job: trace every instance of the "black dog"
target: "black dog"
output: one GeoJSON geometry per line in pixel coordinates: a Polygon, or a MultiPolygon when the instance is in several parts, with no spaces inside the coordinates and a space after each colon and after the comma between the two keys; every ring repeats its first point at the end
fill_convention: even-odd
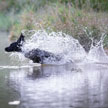
{"type": "Polygon", "coordinates": [[[37,49],[33,49],[30,51],[26,52],[22,51],[22,50],[21,46],[22,48],[24,41],[25,43],[23,34],[21,34],[19,38],[15,43],[14,41],[11,45],[10,43],[10,46],[5,48],[5,51],[8,52],[19,52],[23,53],[25,57],[30,59],[31,60],[35,63],[39,63],[43,64],[45,59],[48,59],[46,58],[50,59],[50,58],[56,61],[60,61],[61,59],[62,58],[58,55],[54,55],[53,53],[38,49],[37,47],[37,49]]]}

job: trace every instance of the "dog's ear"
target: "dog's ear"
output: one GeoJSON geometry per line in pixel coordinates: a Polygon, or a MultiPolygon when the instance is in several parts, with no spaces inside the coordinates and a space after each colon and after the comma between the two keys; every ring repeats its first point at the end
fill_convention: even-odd
{"type": "Polygon", "coordinates": [[[21,34],[18,40],[16,41],[19,43],[24,42],[24,36],[21,32],[21,34]]]}

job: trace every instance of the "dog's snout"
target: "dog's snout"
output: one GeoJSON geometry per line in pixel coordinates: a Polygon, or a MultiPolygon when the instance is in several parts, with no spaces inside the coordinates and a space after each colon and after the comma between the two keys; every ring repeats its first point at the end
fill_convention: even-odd
{"type": "Polygon", "coordinates": [[[9,48],[7,46],[5,49],[6,52],[9,52],[9,48]]]}
{"type": "Polygon", "coordinates": [[[5,51],[8,51],[8,48],[6,46],[5,51]]]}

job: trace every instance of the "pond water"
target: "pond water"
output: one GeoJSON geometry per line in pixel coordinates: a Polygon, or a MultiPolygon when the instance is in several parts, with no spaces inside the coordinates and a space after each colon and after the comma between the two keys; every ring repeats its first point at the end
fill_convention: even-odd
{"type": "Polygon", "coordinates": [[[23,65],[21,64],[19,65],[8,56],[11,55],[4,52],[4,47],[8,45],[9,44],[8,40],[7,35],[6,33],[0,33],[0,85],[0,108],[108,108],[108,64],[106,63],[70,63],[59,65],[39,65],[37,64],[33,65],[29,64],[23,65]]]}

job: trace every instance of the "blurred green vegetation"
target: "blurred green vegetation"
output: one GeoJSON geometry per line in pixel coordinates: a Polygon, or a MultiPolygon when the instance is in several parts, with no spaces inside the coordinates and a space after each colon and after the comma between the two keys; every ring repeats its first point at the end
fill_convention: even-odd
{"type": "MultiPolygon", "coordinates": [[[[43,28],[49,31],[53,30],[54,31],[62,31],[73,36],[79,40],[82,45],[85,43],[85,45],[86,49],[88,44],[89,45],[91,41],[89,39],[91,35],[93,38],[98,40],[101,36],[101,35],[104,31],[107,35],[108,27],[108,13],[107,15],[108,8],[108,4],[107,0],[0,0],[0,30],[5,30],[10,31],[10,38],[17,38],[17,36],[19,36],[22,30],[33,30],[33,29],[37,30],[43,28]]],[[[108,39],[106,36],[105,42],[105,46],[107,46],[108,48],[108,39]]]]}
{"type": "Polygon", "coordinates": [[[74,6],[80,8],[92,9],[96,11],[108,11],[108,1],[106,0],[60,0],[62,4],[63,3],[70,3],[68,2],[73,3],[74,6]]]}
{"type": "Polygon", "coordinates": [[[44,5],[49,3],[49,2],[51,3],[58,2],[67,4],[70,3],[74,5],[75,7],[82,8],[89,8],[89,9],[91,8],[97,11],[108,11],[108,1],[106,0],[0,0],[1,4],[0,6],[0,10],[7,11],[11,10],[12,9],[13,9],[17,12],[24,9],[26,6],[26,8],[28,7],[32,7],[34,4],[34,8],[35,10],[39,9],[39,8],[44,6],[44,5]]]}
{"type": "MultiPolygon", "coordinates": [[[[65,22],[67,19],[67,18],[66,14],[73,9],[71,7],[71,10],[70,10],[65,6],[69,7],[69,5],[74,8],[77,9],[83,9],[89,12],[89,11],[93,10],[97,12],[103,11],[104,12],[108,11],[108,4],[107,0],[0,0],[0,14],[1,12],[0,17],[0,30],[10,30],[13,24],[14,26],[14,24],[19,25],[17,24],[21,22],[18,20],[20,20],[19,16],[24,13],[27,16],[25,13],[26,13],[25,10],[27,11],[31,11],[36,14],[38,10],[42,10],[43,7],[43,10],[46,5],[48,6],[52,6],[54,4],[56,6],[60,5],[60,8],[58,8],[59,10],[58,9],[59,15],[59,19],[60,17],[61,21],[65,22]],[[66,12],[64,17],[64,15],[63,15],[64,11],[66,12]],[[14,18],[10,16],[13,15],[14,17],[14,18]]],[[[53,17],[50,16],[48,20],[53,20],[53,17]]],[[[72,20],[75,24],[75,20],[73,16],[72,20]]],[[[29,28],[31,27],[28,27],[28,23],[27,26],[27,28],[29,28]]],[[[54,7],[55,6],[51,7],[54,8],[54,7]]],[[[80,17],[80,12],[79,15],[80,17]]],[[[77,12],[76,13],[77,15],[77,12]]]]}
{"type": "Polygon", "coordinates": [[[7,17],[4,13],[0,13],[0,30],[8,30],[11,26],[11,21],[10,17],[7,17]]]}

